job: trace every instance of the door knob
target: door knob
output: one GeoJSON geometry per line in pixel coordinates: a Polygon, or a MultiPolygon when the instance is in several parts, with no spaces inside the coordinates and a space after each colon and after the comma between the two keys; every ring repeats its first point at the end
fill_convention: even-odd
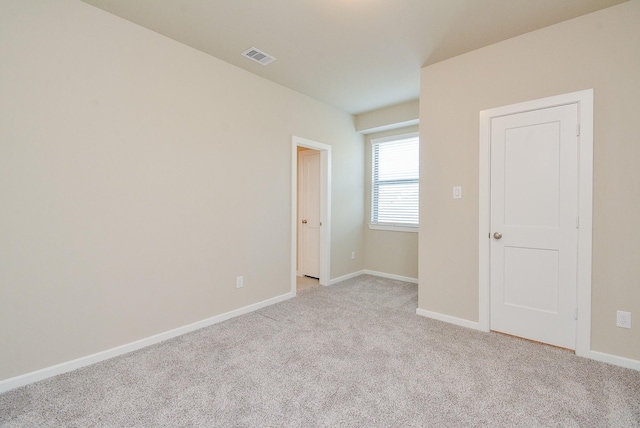
{"type": "Polygon", "coordinates": [[[502,237],[502,233],[498,232],[495,232],[493,235],[493,237],[497,240],[501,239],[502,237]]]}
{"type": "Polygon", "coordinates": [[[302,224],[307,224],[307,220],[302,220],[302,224]]]}

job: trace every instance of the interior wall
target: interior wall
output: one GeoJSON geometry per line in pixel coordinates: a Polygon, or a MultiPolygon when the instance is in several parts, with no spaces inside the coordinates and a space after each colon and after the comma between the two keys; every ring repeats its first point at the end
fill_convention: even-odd
{"type": "MultiPolygon", "coordinates": [[[[364,231],[364,259],[365,269],[379,272],[417,279],[418,275],[418,232],[407,232],[371,229],[365,224],[364,231]]],[[[371,184],[372,170],[372,151],[371,140],[386,137],[405,134],[418,131],[418,126],[412,126],[366,135],[365,141],[365,184],[365,222],[369,223],[371,218],[372,188],[371,184]]]]}
{"type": "Polygon", "coordinates": [[[416,125],[419,123],[419,98],[405,102],[385,107],[356,115],[355,120],[356,130],[361,133],[366,134],[376,133],[394,129],[416,125]]]}
{"type": "Polygon", "coordinates": [[[355,132],[353,116],[263,79],[76,0],[5,0],[0,3],[0,196],[0,380],[109,349],[290,292],[291,135],[332,145],[332,278],[363,270],[362,261],[350,259],[350,251],[362,249],[364,138],[355,132]],[[244,275],[244,288],[235,288],[235,277],[244,275]]]}
{"type": "Polygon", "coordinates": [[[592,349],[614,355],[640,360],[639,324],[630,329],[616,328],[616,310],[624,310],[640,316],[640,265],[636,260],[640,250],[640,195],[636,187],[640,180],[640,150],[637,121],[640,113],[640,0],[628,2],[493,45],[422,69],[420,112],[421,134],[421,200],[419,308],[472,321],[478,321],[478,173],[479,112],[486,109],[594,87],[594,176],[592,318],[592,349]],[[452,200],[453,185],[463,186],[463,199],[452,200]]]}

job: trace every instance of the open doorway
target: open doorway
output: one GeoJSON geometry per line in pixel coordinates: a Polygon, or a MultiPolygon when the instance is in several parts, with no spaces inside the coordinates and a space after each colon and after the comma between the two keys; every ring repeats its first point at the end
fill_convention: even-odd
{"type": "Polygon", "coordinates": [[[308,275],[308,277],[317,277],[320,285],[329,285],[330,229],[330,168],[331,146],[302,138],[293,136],[292,141],[292,185],[291,222],[292,230],[291,257],[291,282],[292,292],[295,296],[298,275],[308,275]]]}

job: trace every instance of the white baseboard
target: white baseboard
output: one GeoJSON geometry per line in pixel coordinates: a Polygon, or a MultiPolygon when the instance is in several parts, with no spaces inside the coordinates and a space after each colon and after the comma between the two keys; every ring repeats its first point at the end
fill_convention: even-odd
{"type": "MultiPolygon", "coordinates": [[[[586,358],[614,365],[636,370],[640,371],[640,361],[628,358],[605,353],[597,351],[590,350],[585,353],[580,353],[576,352],[577,355],[586,358]]],[[[480,331],[487,332],[488,330],[481,327],[479,323],[446,315],[439,313],[433,312],[418,308],[415,314],[446,322],[456,325],[480,331]]]]}
{"type": "Polygon", "coordinates": [[[622,357],[597,351],[590,350],[585,354],[579,354],[579,356],[610,364],[640,371],[640,361],[624,357],[622,357]]]}
{"type": "Polygon", "coordinates": [[[418,278],[415,278],[403,276],[392,274],[381,272],[369,270],[364,270],[363,273],[384,278],[392,279],[417,284],[418,282],[418,278]]]}
{"type": "Polygon", "coordinates": [[[354,278],[361,275],[365,273],[365,272],[366,271],[362,270],[356,272],[332,279],[329,281],[329,285],[333,285],[339,282],[354,278]]]}
{"type": "Polygon", "coordinates": [[[282,295],[253,304],[203,320],[127,344],[90,355],[66,362],[4,380],[0,381],[0,393],[48,378],[84,367],[121,355],[132,352],[151,345],[206,327],[216,324],[241,315],[246,314],[289,299],[296,296],[292,293],[287,293],[282,295]]]}
{"type": "MultiPolygon", "coordinates": [[[[194,323],[127,344],[80,358],[0,381],[0,393],[6,392],[13,389],[87,366],[121,355],[203,328],[234,318],[295,297],[293,293],[287,293],[282,295],[250,305],[194,323]]],[[[589,351],[585,354],[580,356],[602,362],[640,371],[640,361],[596,351],[589,351]]],[[[475,330],[486,331],[480,327],[479,323],[418,308],[415,314],[475,330]]],[[[330,285],[365,274],[400,280],[408,282],[418,282],[413,278],[409,278],[372,271],[362,270],[331,280],[330,285]]]]}
{"type": "Polygon", "coordinates": [[[329,285],[330,285],[366,274],[380,277],[402,281],[418,284],[418,279],[416,278],[408,277],[376,271],[369,270],[365,270],[367,269],[358,271],[330,280],[329,285]]]}
{"type": "Polygon", "coordinates": [[[486,330],[482,329],[479,323],[443,314],[422,309],[416,309],[416,314],[426,317],[464,327],[472,329],[486,332],[486,330]]]}

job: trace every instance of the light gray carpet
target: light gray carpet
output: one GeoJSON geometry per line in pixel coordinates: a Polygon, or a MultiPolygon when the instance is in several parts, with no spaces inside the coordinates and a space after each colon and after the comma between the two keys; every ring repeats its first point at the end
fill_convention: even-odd
{"type": "Polygon", "coordinates": [[[420,427],[497,426],[625,427],[640,426],[640,372],[579,358],[568,352],[496,334],[478,332],[417,316],[417,285],[369,276],[363,276],[333,286],[303,290],[296,298],[151,347],[0,395],[0,424],[4,427],[287,427],[337,426],[420,427]]]}

